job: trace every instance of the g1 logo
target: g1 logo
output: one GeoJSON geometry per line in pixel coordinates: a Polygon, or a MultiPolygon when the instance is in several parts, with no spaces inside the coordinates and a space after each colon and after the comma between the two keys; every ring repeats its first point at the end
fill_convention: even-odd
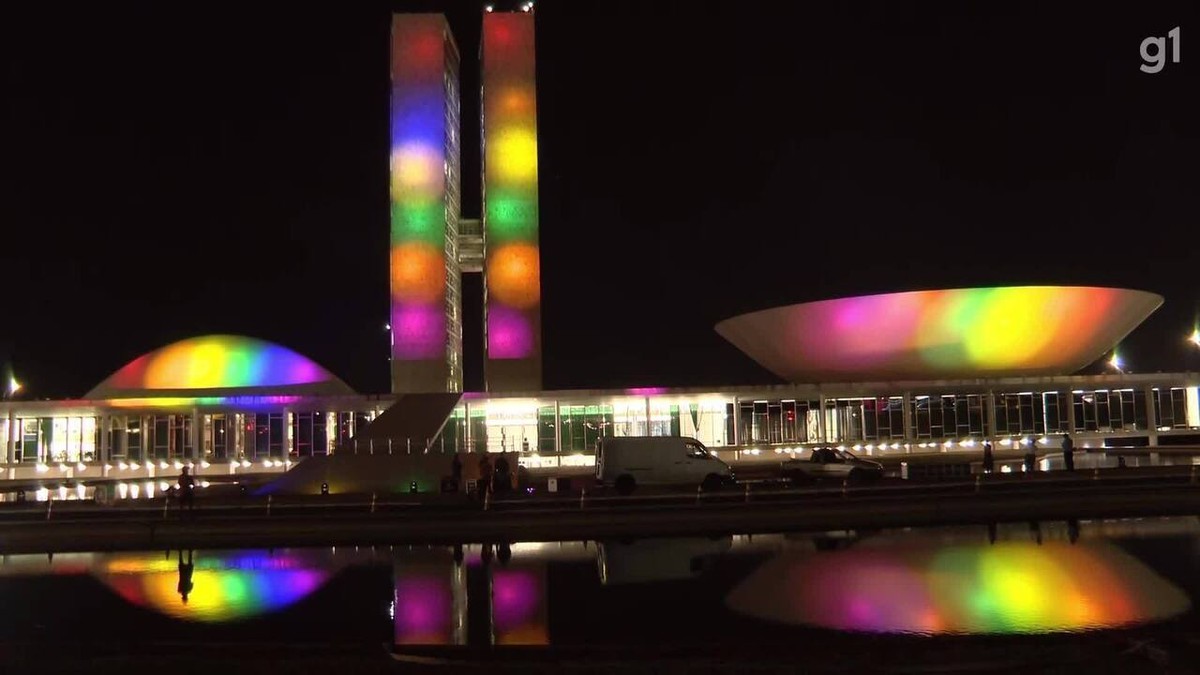
{"type": "Polygon", "coordinates": [[[1149,36],[1141,42],[1140,51],[1144,63],[1139,67],[1143,72],[1151,74],[1160,72],[1166,64],[1166,42],[1170,40],[1172,48],[1172,63],[1180,63],[1180,26],[1177,26],[1168,32],[1166,37],[1149,36]]]}

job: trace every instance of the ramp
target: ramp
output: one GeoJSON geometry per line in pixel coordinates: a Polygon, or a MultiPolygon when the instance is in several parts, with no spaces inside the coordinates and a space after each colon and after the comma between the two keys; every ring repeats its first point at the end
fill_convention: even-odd
{"type": "Polygon", "coordinates": [[[460,393],[402,394],[393,404],[346,444],[337,447],[332,455],[307,458],[281,476],[258,489],[255,494],[319,494],[323,483],[332,492],[389,492],[408,491],[414,487],[421,492],[436,490],[441,477],[449,474],[452,454],[428,454],[428,450],[440,433],[461,397],[460,393]]]}
{"type": "Polygon", "coordinates": [[[348,444],[351,450],[356,446],[361,453],[365,443],[373,442],[377,450],[380,441],[386,442],[390,440],[395,447],[404,447],[410,443],[413,450],[428,448],[440,433],[446,422],[461,398],[461,393],[432,393],[428,394],[403,394],[386,410],[355,436],[348,444]]]}

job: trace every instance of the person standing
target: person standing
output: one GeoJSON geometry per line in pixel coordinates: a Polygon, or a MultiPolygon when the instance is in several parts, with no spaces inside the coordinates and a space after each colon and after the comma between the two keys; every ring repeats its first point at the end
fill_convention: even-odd
{"type": "Polygon", "coordinates": [[[491,491],[491,485],[493,477],[493,472],[492,465],[485,451],[479,461],[479,474],[477,488],[479,498],[482,499],[491,491]]]}
{"type": "Polygon", "coordinates": [[[185,509],[190,514],[194,513],[194,503],[195,481],[194,477],[190,475],[189,468],[185,465],[182,469],[178,482],[180,493],[180,511],[181,517],[185,509]]]}
{"type": "Polygon", "coordinates": [[[1064,466],[1066,471],[1075,471],[1074,458],[1074,447],[1073,440],[1069,434],[1064,434],[1061,444],[1063,455],[1064,466]]]}
{"type": "Polygon", "coordinates": [[[493,488],[497,493],[505,494],[509,491],[511,484],[510,466],[505,454],[501,454],[497,459],[495,466],[495,480],[493,488]]]}
{"type": "Polygon", "coordinates": [[[990,440],[985,440],[983,446],[983,455],[982,466],[984,473],[991,474],[994,470],[994,456],[993,447],[990,440]]]}
{"type": "Polygon", "coordinates": [[[1026,473],[1032,473],[1037,470],[1036,463],[1036,450],[1037,438],[1031,438],[1025,455],[1024,456],[1024,468],[1026,473]]]}
{"type": "Polygon", "coordinates": [[[459,453],[455,452],[452,459],[451,475],[454,485],[454,491],[460,491],[461,487],[463,468],[462,462],[459,453]]]}

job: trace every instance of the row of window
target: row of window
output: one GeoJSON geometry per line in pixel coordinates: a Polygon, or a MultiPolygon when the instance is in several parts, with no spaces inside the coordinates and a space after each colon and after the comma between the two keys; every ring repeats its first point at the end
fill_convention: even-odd
{"type": "MultiPolygon", "coordinates": [[[[712,448],[737,444],[820,442],[822,417],[819,401],[782,399],[733,403],[715,402],[647,406],[640,404],[559,405],[556,425],[555,406],[472,407],[468,421],[465,405],[456,409],[433,444],[435,450],[475,452],[593,452],[600,438],[612,436],[675,435],[694,437],[712,448]]],[[[913,396],[909,410],[912,440],[1080,432],[1114,433],[1147,431],[1150,406],[1144,390],[1103,390],[1072,393],[1008,393],[994,395],[995,430],[989,426],[986,394],[913,396]],[[1068,430],[1069,406],[1074,406],[1074,430],[1068,430]]],[[[302,413],[249,412],[203,414],[203,457],[217,460],[298,457],[326,454],[348,443],[375,415],[371,412],[302,413]]],[[[97,460],[104,431],[98,418],[78,416],[21,419],[15,442],[17,461],[66,462],[97,460]]],[[[115,460],[192,458],[193,417],[186,415],[113,416],[108,440],[109,456],[115,460]]],[[[903,398],[897,397],[827,400],[824,412],[825,441],[841,442],[885,442],[906,440],[903,398]]],[[[1177,388],[1154,390],[1154,429],[1187,429],[1200,427],[1195,392],[1177,388]]],[[[8,438],[7,420],[0,419],[0,438],[8,438]]],[[[414,447],[423,447],[428,439],[414,439],[414,447]]]]}

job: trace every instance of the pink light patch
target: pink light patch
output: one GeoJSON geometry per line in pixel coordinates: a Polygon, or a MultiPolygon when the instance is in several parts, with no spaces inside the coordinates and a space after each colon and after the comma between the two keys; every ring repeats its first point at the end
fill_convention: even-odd
{"type": "Polygon", "coordinates": [[[392,323],[395,357],[404,360],[419,360],[439,357],[445,353],[446,335],[445,316],[441,307],[431,306],[402,306],[393,308],[392,323]]]}
{"type": "Polygon", "coordinates": [[[488,356],[494,359],[522,359],[532,355],[534,344],[533,332],[528,318],[518,311],[494,305],[488,312],[487,324],[488,356]]]}

